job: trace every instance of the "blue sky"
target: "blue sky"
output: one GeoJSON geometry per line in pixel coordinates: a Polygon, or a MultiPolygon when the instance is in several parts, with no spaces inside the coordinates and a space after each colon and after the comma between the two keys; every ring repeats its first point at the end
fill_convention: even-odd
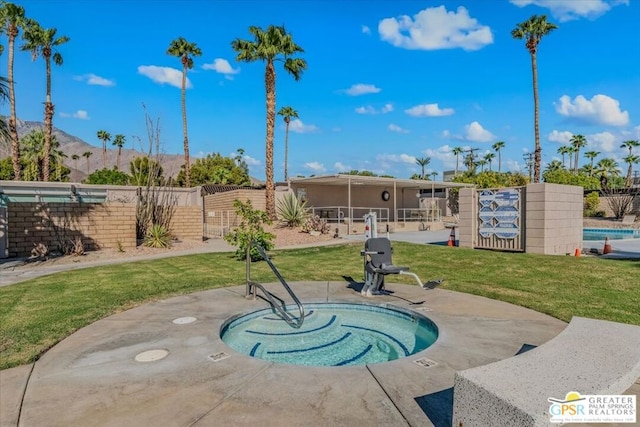
{"type": "MultiPolygon", "coordinates": [[[[229,155],[243,147],[252,176],[264,180],[265,122],[264,63],[237,63],[230,43],[237,38],[249,39],[248,26],[284,25],[304,51],[309,67],[298,82],[277,67],[277,108],[290,105],[300,113],[300,120],[292,123],[289,142],[289,176],[326,174],[357,169],[407,178],[420,170],[415,157],[431,157],[428,173],[454,169],[453,147],[477,148],[482,155],[499,139],[507,143],[502,152],[503,170],[524,171],[523,153],[534,151],[531,61],[522,41],[511,38],[511,29],[534,14],[544,14],[560,28],[542,40],[538,55],[541,142],[544,164],[560,157],[556,150],[574,134],[586,135],[590,149],[617,159],[624,170],[622,141],[640,138],[640,43],[635,28],[640,18],[639,1],[612,0],[320,1],[204,1],[137,0],[99,1],[30,0],[16,2],[24,7],[28,16],[72,39],[59,49],[65,64],[53,69],[52,99],[57,108],[53,125],[96,146],[102,146],[95,133],[101,129],[127,136],[127,148],[141,148],[132,136],[145,136],[143,102],[151,116],[160,120],[163,152],[182,155],[182,129],[180,99],[180,60],[165,53],[171,41],[180,36],[196,43],[204,52],[188,75],[187,108],[191,159],[214,152],[229,155]]],[[[16,52],[15,73],[18,118],[41,121],[45,89],[44,61],[32,62],[28,52],[16,52]]],[[[283,179],[285,125],[277,115],[274,163],[277,181],[283,179]]],[[[7,57],[0,57],[0,70],[5,74],[7,57]]]]}

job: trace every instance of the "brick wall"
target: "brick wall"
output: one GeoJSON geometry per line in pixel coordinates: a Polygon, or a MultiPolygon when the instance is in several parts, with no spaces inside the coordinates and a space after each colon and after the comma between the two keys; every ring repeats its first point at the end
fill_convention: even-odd
{"type": "Polygon", "coordinates": [[[203,220],[202,211],[199,206],[177,206],[172,219],[171,228],[172,235],[180,240],[202,240],[203,236],[203,220]]]}
{"type": "Polygon", "coordinates": [[[82,240],[85,250],[94,250],[102,248],[115,248],[120,244],[125,250],[136,247],[135,205],[119,203],[100,204],[78,203],[18,203],[8,202],[8,248],[9,256],[29,256],[34,244],[43,243],[51,250],[57,250],[61,241],[69,242],[79,236],[82,240]]]}

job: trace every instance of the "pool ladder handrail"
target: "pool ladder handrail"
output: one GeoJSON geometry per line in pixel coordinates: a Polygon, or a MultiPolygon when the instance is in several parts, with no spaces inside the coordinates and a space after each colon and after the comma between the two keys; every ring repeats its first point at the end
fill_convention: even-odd
{"type": "Polygon", "coordinates": [[[305,314],[303,305],[268,256],[264,248],[255,242],[251,242],[247,247],[246,260],[246,297],[252,295],[255,300],[256,296],[255,288],[260,289],[270,304],[289,325],[297,329],[301,327],[304,321],[305,314]],[[252,247],[256,248],[262,257],[267,263],[273,272],[297,306],[300,314],[297,318],[293,316],[287,311],[284,301],[276,297],[259,283],[251,280],[250,273],[251,258],[250,253],[252,247]]]}

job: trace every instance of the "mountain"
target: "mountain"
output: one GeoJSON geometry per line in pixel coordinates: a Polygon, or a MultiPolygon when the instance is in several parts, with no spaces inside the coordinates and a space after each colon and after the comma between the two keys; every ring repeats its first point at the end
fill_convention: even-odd
{"type": "MultiPolygon", "coordinates": [[[[53,133],[60,144],[60,150],[67,155],[63,163],[71,169],[70,180],[78,182],[87,177],[87,160],[82,153],[89,152],[93,153],[89,158],[89,173],[103,168],[102,145],[98,146],[91,145],[79,138],[54,127],[53,133]],[[76,162],[71,158],[75,154],[79,156],[76,170],[76,162]]],[[[184,162],[184,157],[180,155],[172,155],[160,154],[161,162],[165,176],[176,176],[184,162]]],[[[22,137],[34,130],[44,129],[44,122],[18,120],[17,125],[18,136],[22,137]]],[[[147,155],[141,151],[122,148],[120,167],[123,172],[129,172],[129,164],[135,157],[147,155]]],[[[117,162],[117,147],[113,146],[112,141],[107,143],[107,168],[113,168],[117,162]]],[[[10,146],[0,145],[0,159],[10,156],[10,146]]],[[[127,145],[131,146],[133,141],[127,141],[127,145]]]]}

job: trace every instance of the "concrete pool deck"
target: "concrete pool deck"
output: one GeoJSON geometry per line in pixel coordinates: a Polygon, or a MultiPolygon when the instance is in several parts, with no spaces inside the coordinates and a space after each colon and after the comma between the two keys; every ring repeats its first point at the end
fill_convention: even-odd
{"type": "MultiPolygon", "coordinates": [[[[359,284],[344,282],[299,282],[290,284],[303,302],[357,302],[373,304],[390,304],[412,310],[427,316],[437,323],[441,333],[435,344],[416,355],[381,364],[347,367],[305,367],[276,364],[237,353],[220,340],[219,332],[222,325],[230,316],[267,307],[266,301],[245,299],[245,286],[210,290],[147,304],[101,320],[80,330],[53,347],[34,364],[1,371],[0,426],[142,425],[200,426],[219,425],[309,425],[346,426],[361,425],[410,426],[451,425],[454,372],[511,357],[524,349],[543,344],[565,328],[564,322],[537,312],[499,301],[440,289],[425,291],[416,286],[395,284],[386,286],[393,294],[366,298],[359,295],[359,284]],[[150,350],[166,350],[169,355],[158,361],[138,362],[135,356],[150,350]],[[196,322],[176,325],[173,319],[195,316],[196,322]],[[416,362],[422,359],[434,365],[428,368],[416,362]]],[[[268,289],[284,296],[281,284],[267,284],[268,289]]]]}

